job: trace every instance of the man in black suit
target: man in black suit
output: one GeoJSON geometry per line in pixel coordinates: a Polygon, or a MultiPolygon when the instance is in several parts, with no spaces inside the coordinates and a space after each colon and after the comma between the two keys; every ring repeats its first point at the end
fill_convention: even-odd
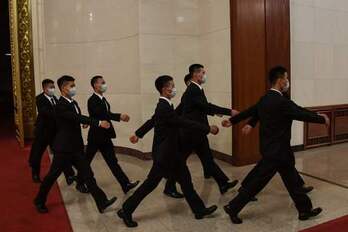
{"type": "MultiPolygon", "coordinates": [[[[252,128],[255,128],[259,119],[256,117],[252,117],[248,122],[242,129],[242,133],[245,135],[247,135],[251,132],[252,128]]],[[[312,191],[314,189],[313,186],[307,186],[304,181],[302,177],[298,171],[295,166],[294,166],[296,174],[297,174],[299,183],[301,187],[301,191],[305,192],[303,193],[308,193],[312,191]]],[[[257,170],[257,167],[250,172],[248,174],[243,180],[241,184],[241,188],[243,188],[250,179],[252,179],[254,174],[255,174],[255,170],[257,170]]],[[[251,200],[255,201],[258,199],[254,198],[251,200]]],[[[308,110],[304,108],[303,108],[303,110],[308,110]]]]}
{"type": "MultiPolygon", "coordinates": [[[[41,183],[40,177],[40,173],[42,156],[49,145],[52,152],[52,144],[56,131],[55,110],[55,106],[58,101],[54,94],[55,90],[55,86],[53,80],[47,79],[42,81],[42,86],[43,92],[36,97],[36,105],[38,110],[38,114],[35,125],[35,138],[32,145],[29,158],[29,163],[32,169],[32,176],[33,182],[37,183],[41,183]]],[[[70,165],[64,172],[68,185],[72,184],[75,178],[74,176],[75,174],[73,170],[70,165]]]]}
{"type": "Polygon", "coordinates": [[[116,201],[116,196],[109,200],[103,191],[99,188],[93,175],[93,173],[84,155],[84,145],[81,130],[81,124],[93,127],[101,127],[107,129],[111,126],[106,120],[98,121],[98,120],[81,115],[81,111],[77,103],[72,98],[76,93],[76,89],[73,77],[65,75],[58,79],[57,83],[61,92],[61,96],[57,105],[56,106],[56,112],[57,132],[53,142],[53,149],[55,153],[49,172],[41,184],[40,189],[34,201],[35,205],[39,213],[47,213],[48,210],[45,204],[47,200],[48,193],[56,180],[67,166],[71,163],[75,164],[79,175],[78,179],[87,185],[88,189],[95,201],[99,212],[102,213],[105,209],[116,201]]]}
{"type": "MultiPolygon", "coordinates": [[[[152,116],[151,119],[147,120],[143,125],[136,130],[135,134],[130,137],[130,142],[134,144],[138,142],[139,138],[143,138],[154,126],[154,116],[152,116]]],[[[166,195],[173,198],[183,198],[184,196],[183,194],[178,192],[175,181],[172,179],[168,179],[166,182],[164,191],[162,192],[166,195]]],[[[190,74],[188,74],[184,77],[184,81],[187,87],[191,82],[191,78],[190,74]]],[[[182,104],[179,104],[176,108],[175,110],[178,116],[179,114],[179,117],[182,113],[182,104]]],[[[209,176],[208,171],[203,167],[204,172],[204,176],[209,176]]]]}
{"type": "Polygon", "coordinates": [[[122,206],[122,209],[118,211],[118,216],[123,219],[124,223],[129,227],[136,227],[137,223],[132,218],[132,214],[143,199],[157,187],[163,177],[175,179],[180,185],[186,199],[197,219],[201,219],[205,216],[212,214],[218,207],[214,206],[206,208],[203,202],[194,189],[192,182],[190,173],[186,164],[186,159],[182,155],[181,149],[184,142],[180,137],[180,128],[194,129],[204,134],[210,133],[217,134],[219,129],[215,126],[211,126],[194,122],[180,117],[176,113],[170,98],[175,96],[176,91],[172,77],[164,75],[156,78],[155,85],[161,96],[157,105],[154,116],[155,125],[152,151],[153,159],[153,165],[146,179],[140,187],[135,191],[133,195],[126,200],[122,206]]]}
{"type": "Polygon", "coordinates": [[[293,120],[304,121],[308,122],[325,124],[329,125],[329,118],[325,115],[319,115],[311,111],[305,110],[297,105],[292,101],[283,97],[283,93],[287,91],[289,87],[289,82],[287,78],[287,70],[280,66],[270,69],[269,78],[272,88],[261,98],[257,104],[236,116],[222,122],[223,127],[228,127],[249,117],[257,117],[260,122],[260,151],[262,158],[252,171],[254,173],[235,198],[230,201],[224,208],[225,212],[230,216],[232,222],[238,224],[243,222],[237,215],[251,199],[253,197],[263,189],[276,173],[279,173],[298,211],[300,220],[306,220],[319,214],[323,210],[320,208],[313,209],[311,200],[301,189],[301,185],[294,167],[295,163],[294,155],[290,145],[291,135],[291,128],[293,120]]]}
{"type": "Polygon", "coordinates": [[[88,143],[86,151],[86,156],[90,165],[95,155],[98,150],[100,151],[105,161],[115,177],[121,186],[123,191],[125,194],[132,189],[138,185],[139,181],[132,183],[129,180],[127,176],[123,171],[119,164],[115,154],[114,147],[113,143],[111,139],[116,138],[116,134],[113,126],[110,120],[117,121],[121,121],[128,122],[130,117],[126,114],[112,113],[110,109],[110,105],[106,99],[103,95],[107,88],[105,81],[102,76],[94,76],[91,80],[91,86],[93,87],[94,91],[93,95],[88,99],[88,111],[90,117],[99,120],[107,120],[110,124],[110,128],[106,129],[98,127],[90,127],[88,134],[88,143]]]}
{"type": "MultiPolygon", "coordinates": [[[[234,116],[237,112],[237,111],[221,107],[208,102],[203,89],[201,85],[205,83],[207,79],[205,70],[203,65],[199,64],[194,64],[189,67],[189,73],[191,77],[191,84],[188,86],[181,99],[182,109],[182,117],[207,125],[209,125],[207,115],[227,115],[234,116]]],[[[219,187],[221,194],[223,194],[235,186],[239,180],[235,180],[229,183],[229,179],[215,162],[210,148],[207,136],[199,131],[195,130],[188,130],[183,127],[183,139],[185,141],[184,153],[187,158],[193,151],[197,153],[208,172],[215,180],[219,187]]]]}

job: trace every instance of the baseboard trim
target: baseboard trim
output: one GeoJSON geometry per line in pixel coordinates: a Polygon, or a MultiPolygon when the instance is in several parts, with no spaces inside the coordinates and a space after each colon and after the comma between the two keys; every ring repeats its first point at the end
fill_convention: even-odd
{"type": "MultiPolygon", "coordinates": [[[[143,152],[139,150],[127,147],[119,146],[115,146],[115,150],[117,154],[121,154],[126,155],[137,158],[141,160],[152,160],[152,153],[150,152],[143,152]]],[[[215,150],[212,149],[212,151],[213,157],[217,159],[225,162],[229,164],[233,165],[233,160],[231,155],[215,150]]],[[[292,146],[293,151],[296,152],[302,151],[305,150],[303,144],[299,145],[292,146]]]]}
{"type": "Polygon", "coordinates": [[[293,146],[292,147],[293,152],[298,152],[306,150],[305,149],[304,145],[302,144],[293,146]]]}

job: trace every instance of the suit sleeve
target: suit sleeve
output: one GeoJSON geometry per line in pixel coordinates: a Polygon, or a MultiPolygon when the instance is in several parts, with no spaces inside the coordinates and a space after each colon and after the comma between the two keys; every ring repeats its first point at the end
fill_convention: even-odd
{"type": "Polygon", "coordinates": [[[282,113],[284,114],[288,117],[294,120],[307,122],[323,124],[325,123],[325,121],[324,117],[321,116],[314,112],[304,109],[296,104],[292,101],[291,100],[287,100],[282,106],[282,113]]]}
{"type": "Polygon", "coordinates": [[[201,110],[207,114],[210,115],[220,114],[225,115],[231,115],[231,110],[227,108],[221,107],[205,101],[202,94],[194,93],[193,92],[192,100],[193,106],[200,109],[201,110]]]}
{"type": "Polygon", "coordinates": [[[252,116],[252,118],[248,120],[247,124],[254,128],[255,128],[259,120],[259,118],[256,114],[255,116],[252,116]]]}
{"type": "Polygon", "coordinates": [[[96,101],[92,99],[89,99],[88,102],[88,111],[90,116],[94,118],[97,118],[101,120],[107,120],[120,121],[120,115],[122,114],[114,113],[110,112],[110,109],[107,113],[106,118],[105,115],[105,106],[96,101]]]}
{"type": "Polygon", "coordinates": [[[135,133],[137,137],[142,138],[154,127],[154,116],[152,116],[151,119],[147,120],[141,127],[137,129],[135,133]]]}
{"type": "Polygon", "coordinates": [[[210,127],[206,125],[190,120],[184,118],[179,116],[174,112],[176,111],[172,111],[170,112],[166,112],[161,114],[161,119],[170,125],[177,127],[184,128],[201,131],[202,133],[207,134],[210,132],[210,127]]]}
{"type": "Polygon", "coordinates": [[[99,125],[99,120],[93,119],[93,118],[82,115],[77,114],[70,111],[70,110],[63,106],[59,105],[57,105],[56,113],[57,117],[59,117],[70,121],[74,121],[79,123],[82,124],[86,124],[91,126],[98,127],[99,125]]]}
{"type": "Polygon", "coordinates": [[[255,117],[258,118],[257,109],[257,103],[246,110],[233,117],[232,117],[229,119],[232,124],[236,124],[246,119],[251,117],[255,117]]]}

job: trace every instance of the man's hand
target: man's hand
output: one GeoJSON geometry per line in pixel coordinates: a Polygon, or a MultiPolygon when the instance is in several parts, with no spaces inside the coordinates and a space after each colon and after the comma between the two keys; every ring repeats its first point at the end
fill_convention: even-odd
{"type": "Polygon", "coordinates": [[[239,114],[240,112],[234,109],[231,109],[231,116],[233,117],[239,114]]]}
{"type": "Polygon", "coordinates": [[[246,124],[242,129],[242,133],[243,135],[247,135],[250,134],[250,133],[253,128],[253,127],[248,124],[246,124]]]}
{"type": "Polygon", "coordinates": [[[132,135],[129,139],[132,144],[136,144],[138,141],[139,139],[140,138],[135,135],[132,135]]]}
{"type": "Polygon", "coordinates": [[[324,117],[325,121],[325,124],[327,128],[330,126],[330,121],[329,117],[325,114],[318,113],[320,114],[317,115],[324,117]]]}
{"type": "Polygon", "coordinates": [[[102,120],[104,121],[100,121],[100,125],[98,125],[102,128],[106,129],[110,128],[110,123],[108,121],[102,120]]]}
{"type": "Polygon", "coordinates": [[[218,134],[219,130],[219,128],[215,125],[211,125],[210,128],[210,133],[214,135],[218,134]]]}
{"type": "Polygon", "coordinates": [[[231,127],[232,125],[232,124],[229,119],[226,119],[222,121],[221,125],[224,127],[231,127]]]}
{"type": "Polygon", "coordinates": [[[130,119],[129,115],[125,114],[121,114],[120,116],[120,120],[126,122],[128,122],[130,119]]]}
{"type": "Polygon", "coordinates": [[[83,124],[82,127],[84,129],[88,128],[90,126],[87,124],[83,124]]]}

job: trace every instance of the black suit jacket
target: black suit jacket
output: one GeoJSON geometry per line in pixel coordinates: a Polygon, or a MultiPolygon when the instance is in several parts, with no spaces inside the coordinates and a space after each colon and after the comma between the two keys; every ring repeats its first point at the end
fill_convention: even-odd
{"type": "Polygon", "coordinates": [[[98,127],[99,121],[95,119],[90,118],[81,114],[81,111],[76,101],[73,103],[71,103],[63,97],[60,98],[56,107],[56,118],[57,132],[53,144],[53,148],[56,153],[61,153],[82,152],[84,148],[84,145],[81,130],[81,124],[86,124],[92,127],[98,127]],[[75,105],[78,111],[75,110],[75,105]]]}
{"type": "Polygon", "coordinates": [[[183,127],[191,129],[198,130],[202,133],[207,134],[210,132],[210,127],[206,125],[189,120],[185,119],[177,114],[174,109],[167,101],[163,99],[159,99],[153,118],[154,120],[154,136],[153,140],[152,153],[154,164],[160,166],[166,175],[169,175],[175,171],[178,166],[180,162],[184,162],[183,157],[179,154],[181,154],[182,142],[180,138],[180,128],[184,128],[183,127]]]}
{"type": "MultiPolygon", "coordinates": [[[[36,136],[42,136],[47,139],[51,142],[52,141],[54,137],[56,132],[55,113],[55,108],[49,100],[44,94],[45,93],[42,93],[37,96],[36,97],[36,104],[38,111],[38,113],[35,125],[35,132],[36,136]]],[[[53,98],[54,98],[56,104],[58,103],[58,99],[54,96],[53,98]]]]}
{"type": "MultiPolygon", "coordinates": [[[[135,133],[137,137],[142,138],[143,138],[145,134],[149,132],[154,126],[155,122],[154,117],[154,115],[144,123],[141,127],[137,129],[135,133]]],[[[182,115],[182,107],[183,109],[181,102],[175,109],[175,111],[178,116],[182,115]]]]}
{"type": "MultiPolygon", "coordinates": [[[[205,95],[203,90],[201,90],[195,83],[191,83],[187,88],[183,95],[181,99],[182,109],[182,116],[188,119],[207,125],[209,125],[207,115],[221,114],[224,115],[231,115],[231,110],[226,108],[225,108],[209,103],[205,95]]],[[[185,132],[189,132],[187,129],[185,132]]],[[[193,132],[195,131],[190,131],[193,132]]]]}
{"type": "Polygon", "coordinates": [[[115,121],[120,121],[120,116],[121,114],[116,113],[112,113],[110,110],[110,105],[106,100],[102,100],[100,97],[95,94],[93,94],[88,100],[88,108],[89,116],[95,119],[97,119],[101,121],[104,120],[110,122],[110,128],[108,129],[103,128],[99,127],[92,127],[89,129],[88,136],[88,142],[91,142],[102,143],[112,138],[116,138],[116,134],[113,126],[111,122],[112,120],[115,121]]]}
{"type": "Polygon", "coordinates": [[[267,94],[260,99],[258,103],[248,109],[229,119],[234,124],[235,124],[249,117],[255,117],[259,119],[260,123],[260,152],[265,159],[276,161],[294,162],[294,158],[290,143],[291,137],[291,128],[293,120],[294,120],[325,124],[325,119],[316,113],[306,110],[296,104],[292,101],[284,97],[276,91],[270,90],[267,94]]]}

